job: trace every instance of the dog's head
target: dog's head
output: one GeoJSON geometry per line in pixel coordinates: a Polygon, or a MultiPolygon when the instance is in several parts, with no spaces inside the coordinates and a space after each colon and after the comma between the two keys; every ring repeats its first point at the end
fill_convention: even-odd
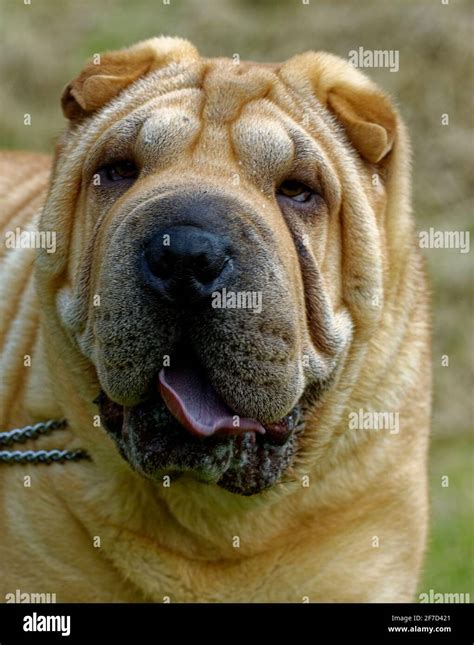
{"type": "Polygon", "coordinates": [[[86,393],[94,392],[101,422],[133,469],[153,479],[185,472],[244,495],[258,492],[281,479],[298,450],[304,450],[305,435],[318,432],[317,424],[304,424],[339,378],[353,342],[366,339],[379,321],[383,305],[384,219],[398,121],[387,97],[366,78],[343,61],[326,53],[306,53],[278,66],[201,58],[192,45],[179,39],[157,38],[97,58],[65,89],[61,103],[71,125],[59,144],[51,190],[40,227],[58,232],[58,253],[40,255],[38,262],[39,286],[63,356],[86,393]]]}

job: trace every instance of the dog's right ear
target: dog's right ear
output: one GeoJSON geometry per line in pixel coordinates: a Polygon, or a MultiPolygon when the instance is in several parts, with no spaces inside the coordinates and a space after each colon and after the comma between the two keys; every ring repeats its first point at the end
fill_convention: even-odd
{"type": "Polygon", "coordinates": [[[81,120],[110,101],[129,85],[142,76],[172,62],[177,62],[187,59],[197,59],[199,55],[194,46],[184,39],[167,37],[160,37],[147,40],[125,49],[105,53],[88,63],[79,75],[66,86],[61,97],[61,103],[64,115],[73,123],[81,120]]]}

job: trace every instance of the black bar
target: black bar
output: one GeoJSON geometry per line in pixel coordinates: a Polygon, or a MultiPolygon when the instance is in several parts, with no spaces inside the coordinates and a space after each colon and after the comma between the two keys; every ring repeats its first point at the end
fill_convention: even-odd
{"type": "MultiPolygon", "coordinates": [[[[5,645],[14,642],[30,642],[34,640],[46,642],[105,642],[112,641],[165,643],[169,641],[206,642],[256,641],[319,642],[336,641],[347,642],[364,641],[391,642],[472,643],[473,630],[468,625],[468,615],[472,617],[472,606],[465,604],[280,604],[59,604],[0,604],[0,644],[5,645]],[[70,616],[70,633],[63,636],[60,631],[39,631],[40,627],[47,626],[46,620],[39,616],[70,616]],[[38,631],[24,631],[24,627],[36,626],[38,631]]],[[[49,627],[62,628],[67,632],[67,623],[50,622],[49,627]]]]}

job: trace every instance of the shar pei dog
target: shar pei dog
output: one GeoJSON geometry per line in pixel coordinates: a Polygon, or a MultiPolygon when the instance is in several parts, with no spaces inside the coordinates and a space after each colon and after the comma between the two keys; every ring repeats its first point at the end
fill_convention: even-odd
{"type": "Polygon", "coordinates": [[[360,602],[409,601],[414,597],[424,550],[428,516],[426,461],[430,412],[430,336],[429,293],[410,206],[410,150],[404,126],[388,95],[346,61],[326,53],[307,52],[278,65],[201,57],[192,43],[162,36],[95,57],[64,90],[61,107],[68,122],[52,157],[13,151],[2,154],[2,324],[0,560],[1,599],[17,592],[56,594],[57,601],[158,602],[360,602]]]}

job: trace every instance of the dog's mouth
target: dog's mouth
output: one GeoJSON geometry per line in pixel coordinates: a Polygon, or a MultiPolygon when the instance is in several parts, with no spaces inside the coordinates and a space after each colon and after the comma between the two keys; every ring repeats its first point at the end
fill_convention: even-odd
{"type": "Polygon", "coordinates": [[[218,393],[197,361],[178,358],[172,361],[173,367],[162,367],[145,402],[132,407],[122,406],[115,402],[102,391],[97,400],[103,425],[116,442],[122,455],[136,471],[161,483],[166,475],[174,478],[184,473],[192,474],[200,480],[216,484],[230,491],[244,495],[252,495],[272,486],[279,480],[292,461],[297,445],[296,437],[303,431],[302,406],[300,402],[283,418],[273,423],[263,423],[256,419],[240,416],[230,409],[218,393]]]}
{"type": "Polygon", "coordinates": [[[204,371],[197,363],[191,365],[182,360],[172,368],[166,367],[161,370],[158,378],[159,390],[164,403],[175,419],[193,435],[202,438],[213,436],[240,435],[246,432],[251,432],[266,435],[269,441],[278,444],[284,444],[293,430],[294,410],[276,423],[264,425],[255,419],[240,416],[230,409],[217,392],[207,377],[204,371]]]}

